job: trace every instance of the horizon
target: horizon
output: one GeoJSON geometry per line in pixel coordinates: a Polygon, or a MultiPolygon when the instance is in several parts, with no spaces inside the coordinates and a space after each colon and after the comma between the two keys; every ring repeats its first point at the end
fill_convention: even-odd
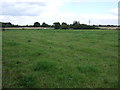
{"type": "MultiPolygon", "coordinates": [[[[28,26],[26,25],[31,26],[33,26],[35,22],[32,24],[28,24],[24,25],[14,24],[11,22],[1,22],[0,20],[0,23],[10,23],[14,25],[23,26],[28,26]]],[[[109,25],[118,26],[117,24],[112,25],[114,24],[92,24],[95,25],[103,25],[101,26],[107,25],[105,26],[109,25]]],[[[49,24],[45,22],[42,22],[45,23],[49,25],[55,25],[53,24],[49,24]]],[[[72,24],[74,23],[72,23],[68,24],[68,23],[65,22],[65,23],[69,25],[72,24]]],[[[43,24],[41,23],[40,23],[41,26],[43,24]]],[[[61,22],[60,24],[62,24],[61,22]]],[[[88,25],[87,23],[86,25],[88,25]]],[[[92,26],[91,24],[90,26],[92,26]]],[[[73,22],[74,22],[74,21],[73,20],[73,22]]],[[[81,23],[80,22],[80,24],[81,24],[81,23]]]]}
{"type": "Polygon", "coordinates": [[[118,25],[118,1],[120,0],[113,0],[115,1],[109,0],[105,0],[107,1],[101,0],[102,1],[94,0],[85,0],[87,1],[79,0],[73,0],[75,1],[69,0],[48,0],[35,0],[37,1],[29,0],[25,0],[27,1],[21,0],[10,0],[12,1],[6,0],[2,0],[1,7],[2,10],[0,14],[0,21],[3,22],[11,22],[12,24],[19,25],[32,25],[35,23],[33,22],[38,22],[41,24],[44,22],[50,25],[53,25],[54,22],[61,22],[59,23],[65,22],[68,24],[72,24],[74,20],[75,21],[79,21],[81,24],[85,24],[89,25],[89,19],[91,22],[90,26],[91,25],[118,25]]]}

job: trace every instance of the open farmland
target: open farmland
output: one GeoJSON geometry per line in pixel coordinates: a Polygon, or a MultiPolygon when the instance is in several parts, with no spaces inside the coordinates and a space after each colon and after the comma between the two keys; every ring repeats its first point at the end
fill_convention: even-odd
{"type": "Polygon", "coordinates": [[[101,29],[113,30],[118,29],[118,27],[97,27],[101,29]]]}
{"type": "Polygon", "coordinates": [[[3,36],[3,61],[2,59],[3,66],[3,88],[58,88],[117,88],[118,86],[118,31],[116,30],[62,30],[6,30],[2,32],[3,36]]]}

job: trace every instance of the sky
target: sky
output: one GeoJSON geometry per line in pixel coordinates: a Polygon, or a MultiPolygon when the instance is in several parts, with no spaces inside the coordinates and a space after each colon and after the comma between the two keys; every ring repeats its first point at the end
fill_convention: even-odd
{"type": "Polygon", "coordinates": [[[72,25],[73,21],[78,21],[82,24],[89,24],[89,19],[91,25],[100,25],[98,24],[105,25],[117,25],[118,23],[118,4],[119,0],[1,0],[0,7],[0,22],[11,22],[12,24],[27,25],[33,25],[35,21],[36,22],[40,22],[41,25],[44,22],[51,25],[55,22],[61,22],[59,23],[65,22],[72,25]]]}

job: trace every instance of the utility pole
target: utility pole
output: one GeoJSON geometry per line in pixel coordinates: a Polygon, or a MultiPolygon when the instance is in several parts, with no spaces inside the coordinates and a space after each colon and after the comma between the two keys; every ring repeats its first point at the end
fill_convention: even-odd
{"type": "Polygon", "coordinates": [[[90,25],[90,19],[89,21],[89,27],[90,25]]]}

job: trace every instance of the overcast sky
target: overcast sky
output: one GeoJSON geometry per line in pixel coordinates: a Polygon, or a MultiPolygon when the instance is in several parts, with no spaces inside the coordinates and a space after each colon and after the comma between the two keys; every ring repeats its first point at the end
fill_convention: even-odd
{"type": "Polygon", "coordinates": [[[72,22],[76,20],[79,21],[81,23],[88,24],[89,20],[91,21],[91,25],[96,24],[118,24],[118,1],[120,0],[1,0],[1,8],[0,8],[2,12],[0,14],[0,21],[6,22],[10,22],[14,24],[25,25],[33,25],[34,22],[40,22],[41,25],[43,21],[44,22],[45,22],[52,25],[53,23],[58,21],[59,23],[65,22],[69,24],[74,23],[72,22]]]}

